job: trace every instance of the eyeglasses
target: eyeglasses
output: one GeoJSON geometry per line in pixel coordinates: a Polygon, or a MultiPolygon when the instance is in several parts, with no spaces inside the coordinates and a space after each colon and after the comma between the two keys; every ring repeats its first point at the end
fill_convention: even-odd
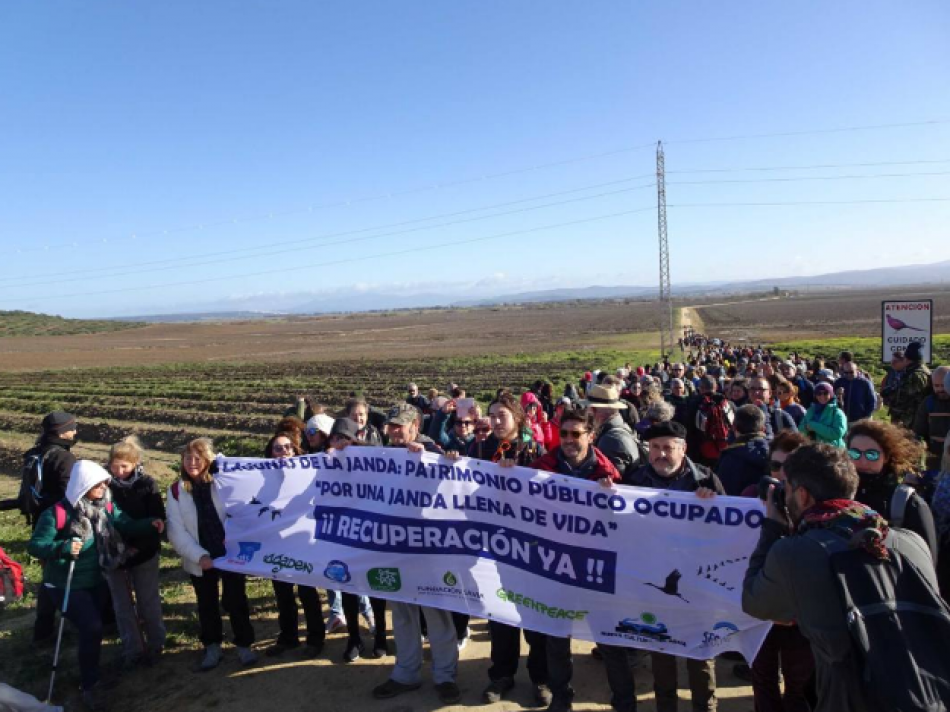
{"type": "Polygon", "coordinates": [[[275,452],[285,452],[289,451],[293,452],[294,448],[292,444],[276,444],[276,443],[272,445],[271,450],[275,452]]]}
{"type": "Polygon", "coordinates": [[[582,430],[567,430],[561,429],[559,432],[561,438],[563,439],[570,438],[575,439],[579,439],[588,433],[590,431],[582,430]]]}
{"type": "Polygon", "coordinates": [[[782,461],[770,460],[769,467],[772,472],[777,472],[781,470],[784,464],[782,461]]]}
{"type": "Polygon", "coordinates": [[[320,432],[318,428],[306,428],[305,433],[309,436],[314,436],[319,432],[320,432]]]}
{"type": "Polygon", "coordinates": [[[876,449],[860,450],[855,448],[848,448],[848,456],[854,461],[859,461],[863,455],[866,461],[871,462],[876,462],[881,459],[882,453],[876,449]]]}
{"type": "Polygon", "coordinates": [[[458,420],[454,422],[456,423],[454,424],[458,426],[469,427],[474,425],[474,421],[468,420],[458,420]]]}
{"type": "Polygon", "coordinates": [[[768,392],[770,389],[770,387],[766,386],[765,387],[755,386],[750,386],[749,389],[750,392],[768,392]]]}

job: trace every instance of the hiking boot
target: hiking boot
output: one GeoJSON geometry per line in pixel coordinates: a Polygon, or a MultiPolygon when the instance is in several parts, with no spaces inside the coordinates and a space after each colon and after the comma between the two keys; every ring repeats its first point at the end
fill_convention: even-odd
{"type": "Polygon", "coordinates": [[[299,643],[293,644],[287,644],[278,641],[276,642],[265,650],[265,655],[268,657],[278,657],[288,650],[299,647],[299,643]]]}
{"type": "Polygon", "coordinates": [[[573,709],[572,700],[563,697],[561,698],[554,698],[545,712],[572,712],[573,709]]]}
{"type": "Polygon", "coordinates": [[[398,682],[392,679],[388,679],[387,681],[373,689],[372,693],[374,698],[379,699],[387,699],[395,697],[401,694],[417,690],[421,687],[421,683],[407,684],[398,682]]]}
{"type": "Polygon", "coordinates": [[[553,700],[553,694],[549,686],[544,683],[539,683],[534,686],[535,699],[537,706],[550,706],[553,700]]]}
{"type": "Polygon", "coordinates": [[[238,646],[237,651],[239,660],[242,666],[249,666],[258,662],[258,655],[249,647],[238,646]]]}
{"type": "Polygon", "coordinates": [[[94,687],[82,690],[81,696],[84,706],[91,712],[100,712],[105,709],[105,698],[99,685],[95,685],[94,687]]]}
{"type": "Polygon", "coordinates": [[[377,638],[374,642],[372,654],[374,658],[378,659],[389,656],[390,652],[387,640],[384,638],[377,638]]]}
{"type": "Polygon", "coordinates": [[[454,704],[460,701],[461,695],[458,685],[454,682],[445,682],[434,685],[440,701],[444,704],[454,704]]]}
{"type": "Polygon", "coordinates": [[[209,671],[215,668],[221,663],[222,657],[222,651],[220,643],[208,645],[205,649],[204,655],[199,666],[199,671],[204,672],[209,671]]]}
{"type": "Polygon", "coordinates": [[[364,646],[361,640],[348,640],[346,648],[343,655],[343,663],[351,663],[357,660],[364,654],[365,650],[364,646]]]}
{"type": "Polygon", "coordinates": [[[305,658],[315,658],[320,655],[324,647],[324,641],[318,641],[313,643],[308,643],[305,647],[303,654],[305,658]]]}
{"type": "Polygon", "coordinates": [[[487,704],[492,704],[501,701],[506,693],[514,687],[514,682],[513,678],[508,677],[504,677],[496,680],[492,680],[488,686],[484,690],[482,694],[483,701],[487,704]]]}

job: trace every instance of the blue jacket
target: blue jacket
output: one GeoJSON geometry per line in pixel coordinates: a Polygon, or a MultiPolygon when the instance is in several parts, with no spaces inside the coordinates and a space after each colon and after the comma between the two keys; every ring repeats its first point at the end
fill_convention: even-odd
{"type": "Polygon", "coordinates": [[[809,408],[813,401],[814,395],[814,385],[802,375],[799,375],[790,381],[798,388],[798,397],[800,402],[806,409],[809,408]]]}
{"type": "Polygon", "coordinates": [[[716,470],[719,478],[727,495],[738,496],[750,485],[756,485],[763,476],[769,474],[769,448],[768,441],[762,436],[744,436],[722,451],[716,470]]]}
{"type": "Polygon", "coordinates": [[[876,403],[876,397],[873,384],[864,377],[857,376],[851,379],[840,377],[833,383],[836,394],[839,389],[843,389],[843,409],[849,423],[866,418],[871,416],[875,409],[876,403]]]}

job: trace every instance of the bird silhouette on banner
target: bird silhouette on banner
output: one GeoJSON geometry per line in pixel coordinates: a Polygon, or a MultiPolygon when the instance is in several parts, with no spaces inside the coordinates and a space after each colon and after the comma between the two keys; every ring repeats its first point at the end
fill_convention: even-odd
{"type": "Polygon", "coordinates": [[[912,326],[897,318],[889,314],[886,314],[886,320],[890,328],[896,331],[909,330],[921,332],[925,331],[924,329],[912,326]]]}
{"type": "Polygon", "coordinates": [[[685,602],[688,603],[690,602],[678,592],[678,585],[682,575],[679,570],[674,569],[666,578],[664,585],[662,587],[652,583],[644,584],[657,589],[667,595],[678,597],[685,602]]]}

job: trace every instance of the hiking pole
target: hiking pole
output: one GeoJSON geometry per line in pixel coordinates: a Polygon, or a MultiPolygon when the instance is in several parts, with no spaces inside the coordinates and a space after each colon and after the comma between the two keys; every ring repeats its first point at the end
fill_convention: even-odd
{"type": "Polygon", "coordinates": [[[51,701],[57,669],[61,646],[61,642],[63,633],[72,581],[77,555],[71,553],[70,565],[69,566],[59,628],[56,643],[50,683],[46,703],[47,705],[51,704],[51,701]]]}

